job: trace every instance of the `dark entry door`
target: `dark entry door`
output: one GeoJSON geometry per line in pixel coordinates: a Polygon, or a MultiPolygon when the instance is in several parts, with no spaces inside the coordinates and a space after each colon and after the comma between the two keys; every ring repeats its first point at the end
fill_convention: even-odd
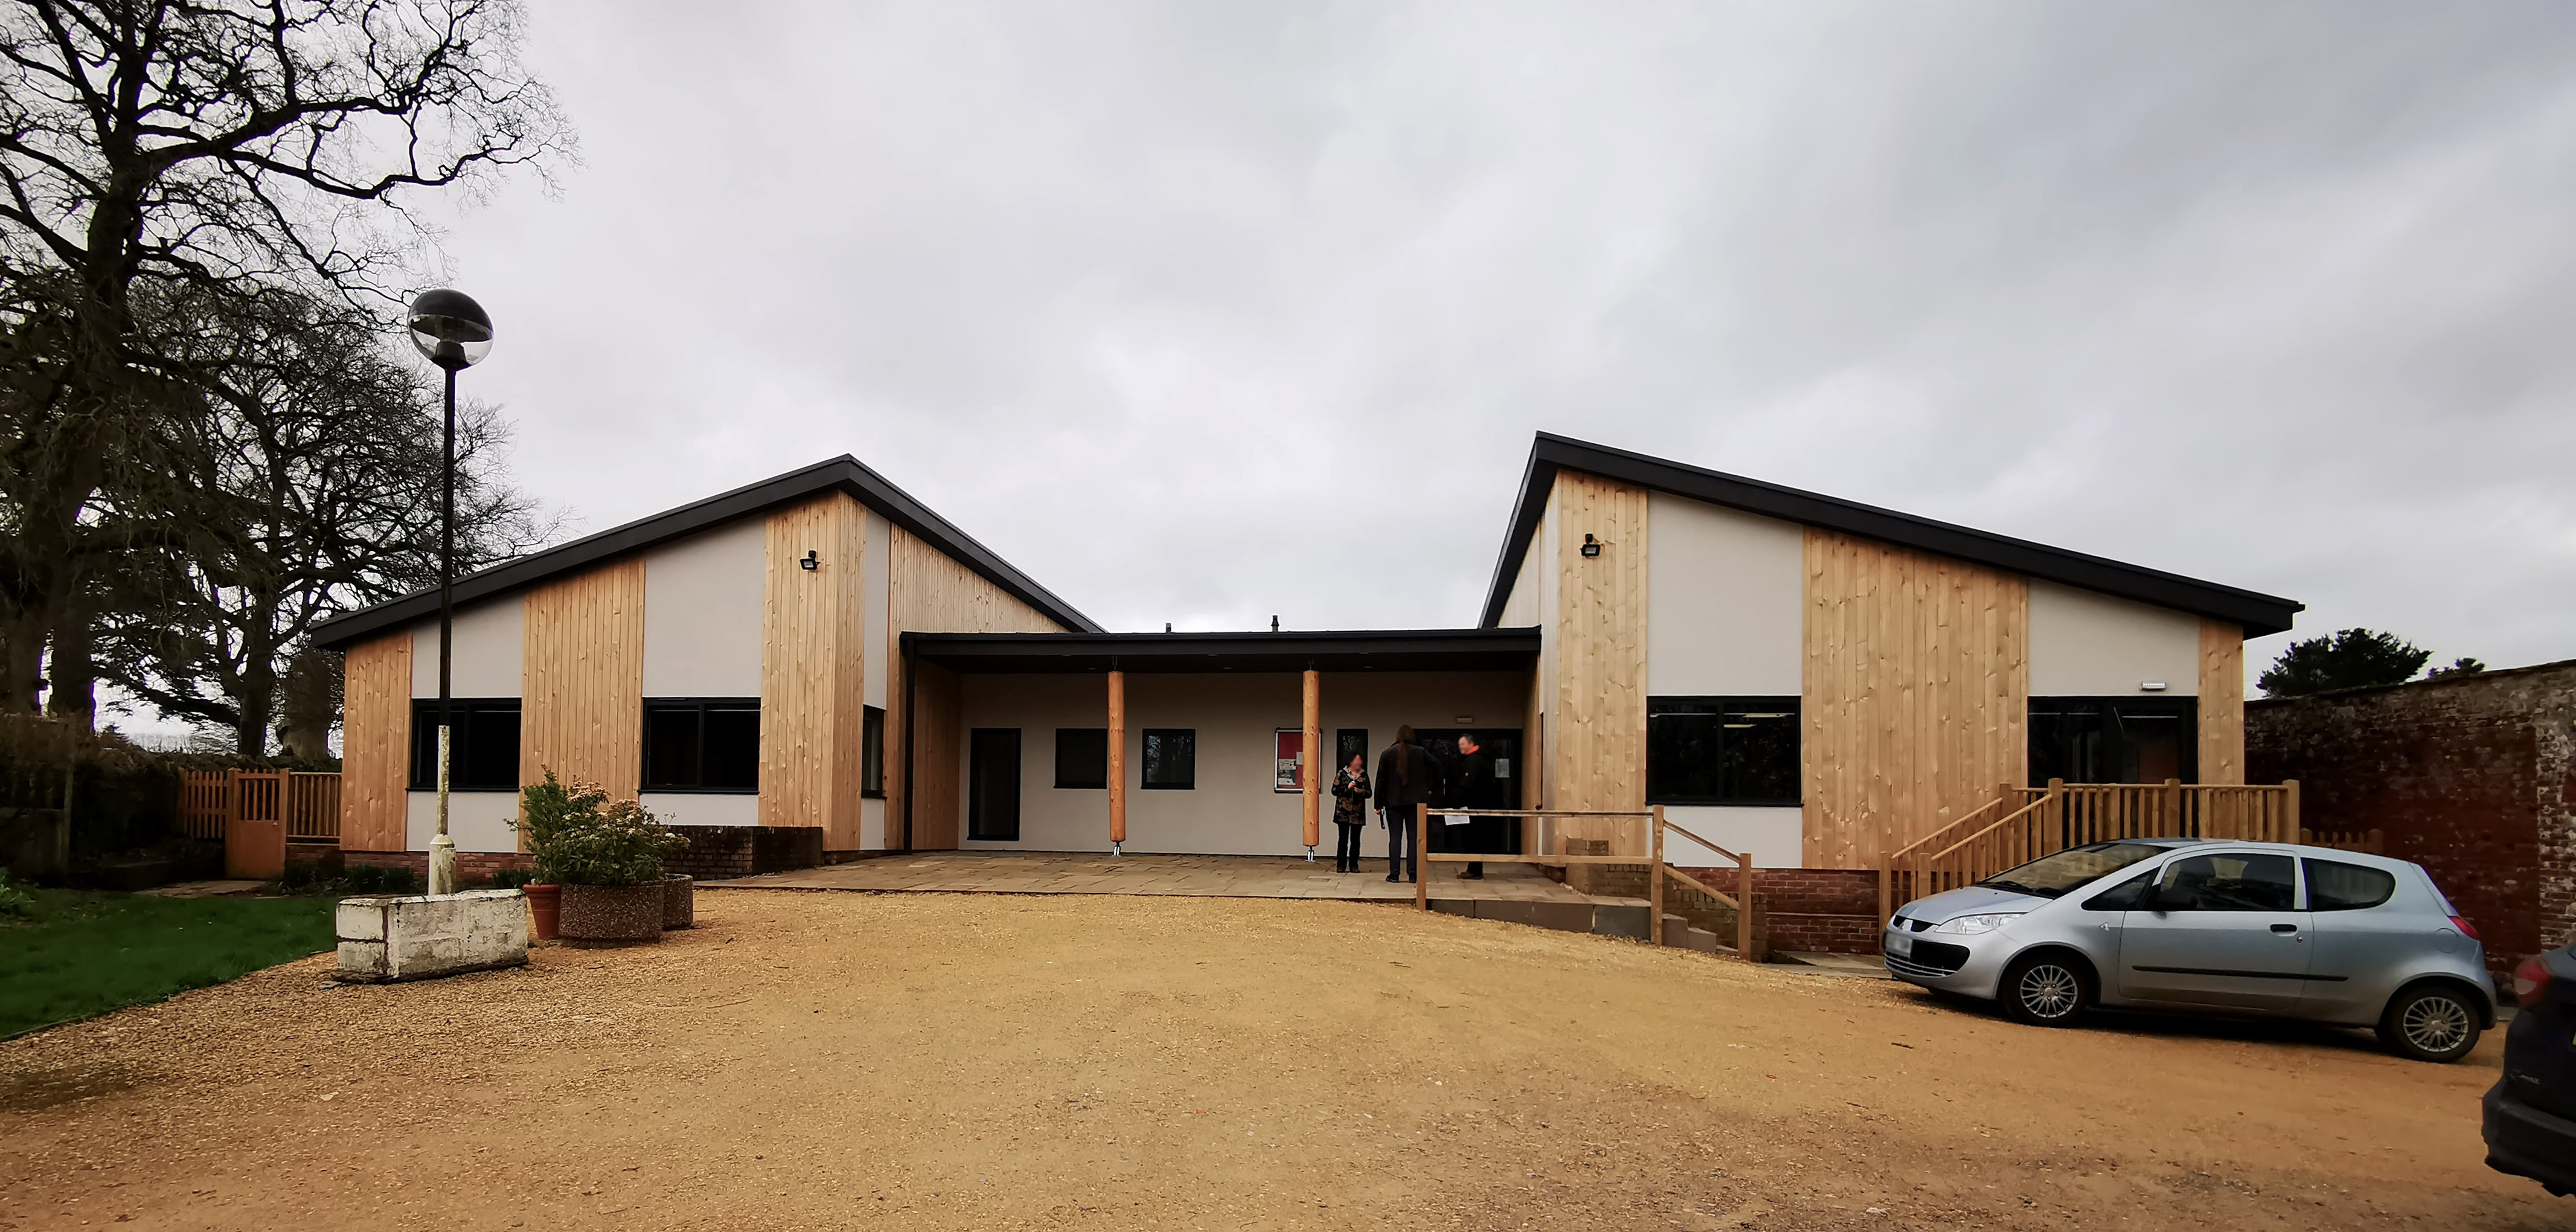
{"type": "MultiPolygon", "coordinates": [[[[1493,798],[1483,801],[1445,800],[1434,807],[1488,807],[1510,810],[1520,809],[1522,774],[1526,773],[1521,760],[1522,729],[1473,727],[1444,729],[1416,728],[1417,737],[1453,773],[1460,760],[1457,744],[1459,736],[1473,733],[1484,755],[1494,760],[1493,798]]],[[[1429,850],[1519,855],[1521,830],[1515,818],[1493,824],[1448,826],[1435,817],[1429,838],[1429,850]]]]}
{"type": "Polygon", "coordinates": [[[1020,837],[1020,793],[1021,729],[977,728],[970,732],[969,839],[980,841],[1017,841],[1020,837]]]}

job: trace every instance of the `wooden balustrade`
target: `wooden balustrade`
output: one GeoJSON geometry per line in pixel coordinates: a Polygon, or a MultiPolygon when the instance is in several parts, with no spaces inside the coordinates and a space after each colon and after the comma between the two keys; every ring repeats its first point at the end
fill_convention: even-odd
{"type": "Polygon", "coordinates": [[[2294,780],[2275,786],[2187,784],[2172,779],[2159,784],[2070,784],[2054,779],[2044,788],[1999,785],[1992,802],[1881,858],[1879,915],[1884,921],[1899,904],[1986,879],[2022,863],[2073,847],[2132,838],[2179,837],[2272,842],[2300,842],[2298,783],[2294,780]]]}
{"type": "Polygon", "coordinates": [[[1416,867],[1415,904],[1418,910],[1429,910],[1429,872],[1422,866],[1437,863],[1516,863],[1563,867],[1578,865],[1647,865],[1649,872],[1648,923],[1652,944],[1665,945],[1664,908],[1667,879],[1686,885],[1735,912],[1737,923],[1736,953],[1748,961],[1763,961],[1756,949],[1752,925],[1753,869],[1749,855],[1730,851],[1666,820],[1661,804],[1642,811],[1438,809],[1418,804],[1415,829],[1416,867]],[[1537,819],[1542,835],[1553,835],[1538,854],[1482,853],[1430,853],[1426,846],[1433,816],[1507,817],[1537,819]],[[1571,855],[1566,851],[1567,837],[1549,823],[1566,818],[1646,821],[1649,850],[1644,854],[1571,855]],[[1738,893],[1731,895],[1665,861],[1666,832],[1676,833],[1736,864],[1738,893]]]}
{"type": "Polygon", "coordinates": [[[282,822],[288,843],[338,843],[340,828],[340,775],[328,772],[222,770],[185,772],[180,790],[179,819],[181,832],[193,838],[222,839],[228,822],[235,820],[282,822]]]}

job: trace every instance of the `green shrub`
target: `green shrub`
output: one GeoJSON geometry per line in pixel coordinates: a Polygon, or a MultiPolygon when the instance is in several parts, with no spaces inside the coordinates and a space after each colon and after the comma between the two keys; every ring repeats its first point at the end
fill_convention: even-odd
{"type": "Polygon", "coordinates": [[[0,917],[23,919],[32,916],[34,912],[34,900],[29,892],[12,881],[5,870],[0,870],[0,917]]]}
{"type": "Polygon", "coordinates": [[[686,847],[686,839],[662,826],[637,800],[610,800],[605,788],[579,779],[565,785],[548,769],[543,782],[523,789],[521,813],[511,824],[525,834],[535,867],[534,879],[545,883],[624,887],[662,879],[662,858],[686,847]]]}
{"type": "Polygon", "coordinates": [[[355,865],[346,868],[338,880],[341,893],[359,895],[407,895],[421,893],[424,888],[421,874],[407,867],[393,866],[355,865]]]}
{"type": "Polygon", "coordinates": [[[534,869],[505,868],[496,871],[491,880],[491,889],[518,889],[537,882],[534,869]]]}

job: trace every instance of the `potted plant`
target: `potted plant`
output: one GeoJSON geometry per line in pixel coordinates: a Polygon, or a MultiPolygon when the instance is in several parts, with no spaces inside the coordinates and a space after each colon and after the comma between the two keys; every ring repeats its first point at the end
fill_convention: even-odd
{"type": "MultiPolygon", "coordinates": [[[[577,944],[612,945],[658,941],[663,927],[666,894],[662,858],[685,845],[685,839],[662,826],[637,800],[612,800],[604,806],[573,815],[571,826],[552,843],[552,865],[562,885],[560,926],[563,939],[577,944]]],[[[573,792],[585,796],[597,791],[594,785],[575,782],[573,792]]]]}
{"type": "Polygon", "coordinates": [[[523,788],[521,813],[510,825],[522,834],[534,863],[533,881],[521,887],[529,901],[533,937],[548,940],[558,938],[563,877],[561,866],[568,834],[587,823],[608,800],[608,792],[594,784],[581,783],[565,786],[549,768],[542,783],[523,788]]]}

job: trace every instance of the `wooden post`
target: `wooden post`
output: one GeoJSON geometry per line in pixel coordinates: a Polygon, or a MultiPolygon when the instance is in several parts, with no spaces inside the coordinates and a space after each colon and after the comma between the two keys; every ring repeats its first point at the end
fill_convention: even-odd
{"type": "Polygon", "coordinates": [[[1665,889],[1665,859],[1664,809],[1661,804],[1651,806],[1651,824],[1652,828],[1650,886],[1650,933],[1653,943],[1659,946],[1666,944],[1664,917],[1665,889]]]}
{"type": "MultiPolygon", "coordinates": [[[[1423,864],[1421,858],[1427,847],[1428,803],[1417,803],[1416,808],[1416,825],[1411,846],[1413,847],[1412,860],[1416,886],[1415,895],[1417,909],[1427,911],[1427,894],[1430,872],[1423,864]]],[[[1392,863],[1399,852],[1391,846],[1390,859],[1392,863]]]]}
{"type": "Polygon", "coordinates": [[[1753,952],[1752,911],[1754,901],[1751,858],[1748,853],[1737,853],[1738,870],[1737,899],[1738,912],[1737,947],[1739,957],[1746,961],[1758,961],[1759,956],[1753,952]]]}
{"type": "Polygon", "coordinates": [[[2301,828],[2300,787],[2297,779],[2283,781],[2284,795],[2284,810],[2286,814],[2282,828],[2284,832],[2295,833],[2301,828]]]}
{"type": "Polygon", "coordinates": [[[1124,739],[1126,727],[1124,672],[1113,668],[1108,674],[1107,689],[1108,726],[1107,738],[1109,823],[1113,854],[1117,854],[1126,836],[1126,787],[1124,739]]]}
{"type": "Polygon", "coordinates": [[[1303,746],[1301,772],[1303,799],[1303,839],[1311,860],[1319,840],[1321,778],[1329,771],[1320,763],[1320,672],[1309,668],[1303,674],[1303,746]]]}
{"type": "Polygon", "coordinates": [[[2180,780],[2169,777],[2165,782],[2164,814],[2160,824],[2166,836],[2181,836],[2183,796],[2180,780]]]}
{"type": "Polygon", "coordinates": [[[2045,820],[2043,824],[2054,827],[2064,836],[2071,839],[2071,822],[2068,814],[2064,783],[2061,778],[2051,778],[2048,782],[2048,805],[2040,811],[2045,820]]]}

